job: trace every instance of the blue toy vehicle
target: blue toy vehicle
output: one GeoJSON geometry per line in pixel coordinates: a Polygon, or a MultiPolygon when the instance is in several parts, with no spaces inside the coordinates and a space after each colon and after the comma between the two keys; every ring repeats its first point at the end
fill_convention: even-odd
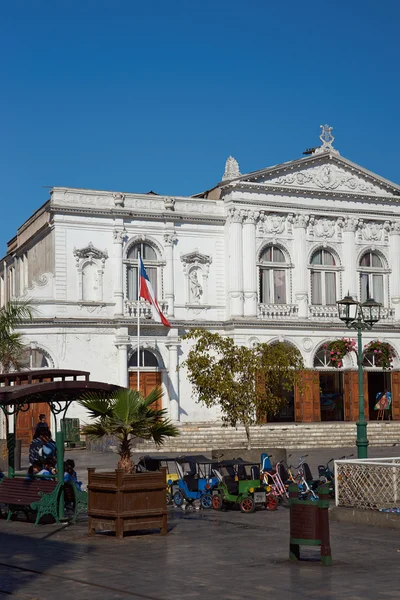
{"type": "Polygon", "coordinates": [[[199,500],[202,508],[211,508],[212,504],[212,489],[218,485],[218,479],[213,474],[212,469],[217,468],[218,462],[214,460],[209,459],[202,455],[180,456],[176,461],[176,468],[179,478],[177,482],[178,488],[173,495],[173,502],[176,507],[181,507],[185,501],[191,503],[195,500],[199,500]]]}

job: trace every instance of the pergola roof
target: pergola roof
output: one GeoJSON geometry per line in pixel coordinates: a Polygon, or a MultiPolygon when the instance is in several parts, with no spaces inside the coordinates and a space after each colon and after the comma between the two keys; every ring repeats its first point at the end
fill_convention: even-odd
{"type": "Polygon", "coordinates": [[[4,374],[0,374],[0,405],[6,406],[28,404],[43,402],[67,402],[75,400],[85,392],[114,392],[119,386],[102,382],[89,381],[89,372],[83,371],[52,369],[37,370],[16,372],[4,374]]]}

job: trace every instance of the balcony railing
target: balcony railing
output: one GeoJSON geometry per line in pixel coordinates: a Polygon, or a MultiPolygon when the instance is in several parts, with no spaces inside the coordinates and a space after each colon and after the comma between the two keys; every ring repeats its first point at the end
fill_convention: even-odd
{"type": "MultiPolygon", "coordinates": [[[[152,319],[152,313],[150,305],[147,302],[143,301],[138,302],[138,301],[125,300],[125,316],[137,318],[139,310],[139,317],[142,319],[152,319]]],[[[168,305],[166,301],[159,301],[159,305],[161,310],[164,314],[167,312],[168,305]]]]}
{"type": "Polygon", "coordinates": [[[325,320],[331,320],[335,319],[339,320],[338,315],[338,310],[336,305],[309,305],[309,312],[310,318],[314,319],[325,320]]]}
{"type": "Polygon", "coordinates": [[[261,303],[263,304],[258,304],[258,317],[262,319],[281,319],[296,318],[298,309],[297,305],[287,304],[265,304],[261,303]]]}
{"type": "MultiPolygon", "coordinates": [[[[322,320],[333,320],[338,319],[338,311],[336,305],[309,305],[309,314],[311,319],[322,320]]],[[[380,313],[380,320],[393,320],[395,313],[394,309],[382,307],[380,313]]],[[[376,314],[379,311],[375,310],[376,314]]]]}

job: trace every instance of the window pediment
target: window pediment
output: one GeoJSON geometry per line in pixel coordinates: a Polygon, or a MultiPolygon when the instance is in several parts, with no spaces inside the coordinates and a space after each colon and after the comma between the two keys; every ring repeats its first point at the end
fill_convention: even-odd
{"type": "Polygon", "coordinates": [[[197,249],[192,252],[181,256],[181,260],[184,265],[210,265],[212,262],[212,257],[201,253],[197,249]]]}
{"type": "Polygon", "coordinates": [[[88,259],[90,262],[94,259],[95,260],[101,260],[104,264],[104,261],[108,258],[108,254],[107,250],[102,251],[94,246],[91,241],[87,246],[81,249],[74,248],[73,253],[76,259],[77,263],[82,260],[88,259]]]}

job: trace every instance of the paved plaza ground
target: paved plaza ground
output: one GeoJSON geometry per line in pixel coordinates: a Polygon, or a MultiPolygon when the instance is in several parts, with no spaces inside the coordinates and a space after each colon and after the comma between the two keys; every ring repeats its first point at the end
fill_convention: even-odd
{"type": "MultiPolygon", "coordinates": [[[[248,515],[235,511],[222,512],[202,511],[185,512],[169,508],[169,535],[128,535],[122,540],[103,534],[90,538],[87,534],[87,520],[83,516],[76,526],[43,525],[36,528],[30,523],[0,521],[0,599],[14,597],[23,600],[70,599],[105,599],[170,600],[216,598],[234,600],[253,598],[272,598],[329,600],[343,598],[350,600],[387,600],[400,598],[400,540],[398,531],[331,522],[331,536],[333,567],[324,567],[314,560],[298,563],[289,563],[289,510],[282,508],[275,512],[261,511],[248,515]]],[[[83,466],[113,467],[117,456],[73,451],[78,470],[83,475],[83,466]]],[[[344,454],[346,450],[310,452],[311,465],[326,453],[327,458],[344,454]]],[[[309,559],[316,559],[318,554],[315,548],[305,551],[309,559]]],[[[395,455],[395,450],[384,449],[383,455],[395,455]]],[[[382,451],[371,450],[371,455],[382,451]]],[[[294,459],[301,453],[293,453],[294,459]]]]}

